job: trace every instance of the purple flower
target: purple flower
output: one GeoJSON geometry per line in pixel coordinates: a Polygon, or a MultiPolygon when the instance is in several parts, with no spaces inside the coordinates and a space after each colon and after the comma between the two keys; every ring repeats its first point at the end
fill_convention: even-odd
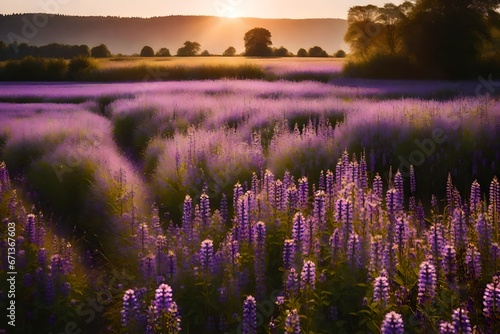
{"type": "Polygon", "coordinates": [[[360,237],[355,233],[351,233],[348,240],[347,255],[348,260],[351,265],[355,268],[362,268],[363,264],[362,259],[362,245],[360,237]]]}
{"type": "Polygon", "coordinates": [[[387,211],[390,216],[398,216],[401,212],[403,208],[402,207],[403,196],[397,189],[393,188],[389,189],[386,193],[386,203],[387,211]]]}
{"type": "Polygon", "coordinates": [[[288,296],[292,296],[296,295],[299,289],[299,278],[298,274],[295,269],[296,268],[291,268],[289,271],[286,282],[285,287],[286,293],[287,291],[288,296]]]}
{"type": "Polygon", "coordinates": [[[200,197],[200,205],[201,221],[201,225],[205,228],[209,227],[210,223],[210,206],[209,197],[207,194],[203,193],[200,197]]]}
{"type": "Polygon", "coordinates": [[[467,276],[472,280],[478,280],[481,275],[481,255],[475,245],[469,244],[467,247],[465,259],[466,269],[467,276]]]}
{"type": "Polygon", "coordinates": [[[323,230],[325,226],[326,222],[326,214],[325,199],[326,195],[324,191],[320,190],[320,191],[316,192],[314,200],[314,218],[317,223],[319,228],[323,230]]]}
{"type": "Polygon", "coordinates": [[[420,266],[420,270],[418,280],[418,303],[423,304],[428,301],[432,300],[435,295],[436,285],[437,282],[436,269],[434,265],[428,261],[423,261],[420,266]]]}
{"type": "Polygon", "coordinates": [[[308,179],[304,176],[298,180],[299,194],[299,206],[304,209],[307,205],[309,197],[309,192],[308,179]]]}
{"type": "Polygon", "coordinates": [[[26,235],[28,242],[32,243],[36,243],[37,240],[36,235],[37,228],[36,227],[36,222],[35,215],[33,214],[28,214],[25,229],[26,235]]]}
{"type": "Polygon", "coordinates": [[[260,221],[254,226],[254,251],[255,259],[254,263],[255,269],[256,289],[258,293],[258,297],[264,294],[265,286],[265,249],[266,229],[266,224],[260,221]]]}
{"type": "Polygon", "coordinates": [[[137,305],[137,300],[135,295],[135,291],[132,289],[130,289],[125,291],[123,298],[123,304],[121,312],[121,320],[122,326],[126,327],[133,319],[134,318],[137,311],[138,303],[137,305]]]}
{"type": "Polygon", "coordinates": [[[290,212],[294,212],[297,207],[298,207],[299,203],[299,195],[298,190],[294,184],[291,185],[291,186],[287,188],[287,200],[290,212]]]}
{"type": "Polygon", "coordinates": [[[299,315],[296,309],[294,309],[290,311],[287,310],[286,314],[285,327],[285,332],[288,334],[299,334],[301,333],[300,320],[299,315]]]}
{"type": "Polygon", "coordinates": [[[285,297],[283,296],[277,296],[277,298],[275,304],[279,306],[284,305],[285,301],[285,297]]]}
{"type": "Polygon", "coordinates": [[[472,183],[471,187],[470,200],[470,213],[473,215],[479,210],[481,209],[481,190],[480,185],[476,180],[472,183]]]}
{"type": "Polygon", "coordinates": [[[378,303],[384,307],[389,303],[389,281],[387,277],[388,276],[383,275],[382,276],[376,277],[373,284],[373,290],[374,288],[373,296],[373,300],[378,303]]]}
{"type": "Polygon", "coordinates": [[[309,288],[313,290],[315,289],[316,279],[316,267],[315,263],[309,260],[304,261],[304,262],[301,274],[301,280],[300,284],[301,286],[301,290],[305,290],[305,289],[309,288]]]}
{"type": "Polygon", "coordinates": [[[487,284],[483,297],[483,313],[486,320],[486,324],[491,334],[500,324],[500,276],[494,276],[491,283],[487,284]]]}
{"type": "Polygon", "coordinates": [[[443,248],[442,259],[442,267],[444,271],[444,273],[450,283],[454,278],[456,274],[457,269],[456,258],[456,252],[453,246],[451,245],[447,245],[443,248]]]}
{"type": "Polygon", "coordinates": [[[445,245],[445,234],[444,227],[439,223],[434,224],[436,225],[431,226],[427,235],[427,240],[430,245],[431,249],[431,253],[434,261],[438,262],[443,249],[445,245]]]}
{"type": "Polygon", "coordinates": [[[478,234],[478,241],[479,247],[482,252],[488,253],[488,249],[491,245],[493,233],[493,227],[490,222],[486,219],[482,213],[478,213],[476,220],[476,230],[478,234]]]}
{"type": "Polygon", "coordinates": [[[301,212],[297,212],[294,216],[293,220],[292,237],[295,241],[296,246],[298,250],[302,249],[305,241],[305,232],[306,234],[305,227],[305,219],[301,212]]]}
{"type": "Polygon", "coordinates": [[[383,267],[383,261],[384,263],[383,255],[385,246],[381,235],[377,235],[371,238],[370,259],[369,270],[372,275],[378,273],[383,267]]]}
{"type": "Polygon", "coordinates": [[[382,179],[378,173],[377,173],[373,181],[373,191],[376,196],[381,200],[383,197],[383,184],[382,179]]]}
{"type": "Polygon", "coordinates": [[[191,197],[188,195],[186,195],[183,206],[182,224],[182,228],[184,232],[187,236],[189,241],[190,240],[191,240],[192,233],[193,211],[193,205],[191,197]]]}
{"type": "Polygon", "coordinates": [[[448,322],[442,321],[439,325],[439,333],[442,334],[455,334],[456,332],[452,324],[448,322]]]}
{"type": "Polygon", "coordinates": [[[334,261],[339,258],[340,254],[342,254],[343,250],[343,236],[341,231],[337,228],[336,227],[332,235],[329,240],[330,248],[331,246],[332,258],[332,262],[336,262],[334,261]]]}
{"type": "Polygon", "coordinates": [[[452,318],[452,324],[455,330],[455,333],[468,334],[472,334],[472,328],[470,322],[470,320],[465,309],[461,308],[458,308],[453,311],[452,318]]]}
{"type": "Polygon", "coordinates": [[[467,234],[467,227],[466,216],[463,210],[456,208],[453,212],[452,223],[453,229],[453,233],[455,244],[455,249],[464,249],[468,241],[467,234]]]}
{"type": "Polygon", "coordinates": [[[156,290],[154,299],[153,303],[155,307],[157,314],[161,314],[164,311],[168,311],[172,303],[172,295],[173,297],[172,289],[169,285],[165,284],[161,284],[156,290]]]}
{"type": "Polygon", "coordinates": [[[257,316],[256,301],[254,297],[250,295],[244,301],[243,315],[242,334],[257,334],[257,316]]]}
{"type": "Polygon", "coordinates": [[[214,268],[214,252],[213,241],[209,239],[205,239],[207,240],[202,241],[199,253],[199,257],[201,266],[201,269],[205,272],[212,273],[214,268]]]}
{"type": "Polygon", "coordinates": [[[381,334],[403,334],[404,332],[404,323],[401,315],[393,311],[391,311],[385,315],[384,319],[381,326],[381,334]]]}
{"type": "Polygon", "coordinates": [[[350,200],[341,198],[336,201],[335,208],[335,217],[337,221],[342,223],[344,227],[344,231],[345,235],[350,235],[353,231],[353,205],[350,200]]]}
{"type": "Polygon", "coordinates": [[[288,270],[289,269],[294,265],[295,257],[295,243],[294,239],[287,239],[284,241],[283,256],[283,267],[288,270]]]}

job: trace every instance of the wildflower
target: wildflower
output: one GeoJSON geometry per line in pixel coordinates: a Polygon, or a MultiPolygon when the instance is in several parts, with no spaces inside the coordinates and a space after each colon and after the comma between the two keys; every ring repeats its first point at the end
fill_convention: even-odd
{"type": "Polygon", "coordinates": [[[126,327],[133,319],[137,310],[138,305],[137,304],[137,299],[135,295],[135,291],[132,289],[130,289],[125,291],[122,302],[121,319],[122,326],[126,327]]]}
{"type": "Polygon", "coordinates": [[[439,325],[439,333],[442,334],[454,334],[456,333],[454,328],[452,324],[448,322],[442,321],[439,325]]]}
{"type": "Polygon", "coordinates": [[[454,328],[456,333],[467,334],[472,334],[472,328],[470,322],[470,320],[465,309],[461,308],[458,308],[453,311],[452,318],[452,324],[454,328]]]}
{"type": "Polygon", "coordinates": [[[316,267],[315,263],[309,260],[305,260],[307,261],[304,261],[303,268],[301,274],[301,289],[303,290],[307,288],[315,289],[316,277],[316,267]]]}
{"type": "Polygon", "coordinates": [[[393,311],[391,311],[385,315],[384,319],[381,326],[381,333],[384,334],[403,334],[404,332],[404,323],[401,315],[393,311]]]}
{"type": "Polygon", "coordinates": [[[212,273],[214,268],[214,254],[213,241],[209,239],[205,239],[201,244],[201,245],[199,253],[199,257],[201,265],[202,270],[206,272],[212,273]]]}
{"type": "Polygon", "coordinates": [[[289,269],[293,266],[294,262],[295,254],[295,243],[294,239],[287,239],[284,241],[283,256],[283,267],[288,270],[289,269]]]}
{"type": "Polygon", "coordinates": [[[286,314],[285,327],[285,332],[288,334],[300,334],[301,332],[299,315],[296,309],[294,309],[290,311],[287,310],[286,314]]]}
{"type": "Polygon", "coordinates": [[[389,281],[387,277],[388,276],[382,275],[380,276],[375,278],[373,285],[374,291],[373,296],[373,300],[378,303],[382,305],[384,307],[388,304],[389,300],[389,281]]]}
{"type": "Polygon", "coordinates": [[[249,295],[244,302],[243,314],[243,318],[242,333],[245,334],[256,334],[257,320],[256,309],[257,311],[256,305],[256,301],[254,297],[249,295]]]}
{"type": "Polygon", "coordinates": [[[486,324],[488,329],[492,332],[500,325],[500,276],[494,276],[491,283],[487,284],[483,297],[483,313],[486,320],[486,324]]]}
{"type": "Polygon", "coordinates": [[[428,301],[435,297],[436,284],[437,280],[435,266],[428,261],[423,261],[420,266],[420,271],[418,281],[418,300],[419,304],[423,304],[428,301]]]}

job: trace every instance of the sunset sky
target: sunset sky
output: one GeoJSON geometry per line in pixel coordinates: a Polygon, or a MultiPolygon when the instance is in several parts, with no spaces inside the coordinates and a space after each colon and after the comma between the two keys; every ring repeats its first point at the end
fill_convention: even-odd
{"type": "MultiPolygon", "coordinates": [[[[360,1],[344,0],[224,0],[143,0],[139,1],[133,0],[23,0],[21,1],[3,1],[0,10],[1,14],[43,12],[73,15],[94,15],[132,17],[143,17],[177,15],[204,15],[213,16],[279,18],[346,18],[349,6],[372,4],[382,6],[388,0],[364,0],[360,1]]],[[[397,4],[403,1],[392,1],[397,4]]]]}

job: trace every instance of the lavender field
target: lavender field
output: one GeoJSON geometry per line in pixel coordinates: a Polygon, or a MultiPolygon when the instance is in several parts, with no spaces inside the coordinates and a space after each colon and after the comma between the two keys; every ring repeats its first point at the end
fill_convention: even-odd
{"type": "MultiPolygon", "coordinates": [[[[500,197],[500,104],[498,96],[477,82],[376,81],[337,78],[325,83],[306,81],[219,80],[91,84],[64,83],[0,84],[0,225],[2,254],[16,253],[16,330],[20,333],[483,333],[498,333],[500,326],[500,249],[499,245],[500,197]]],[[[1,257],[1,274],[12,271],[8,256],[1,257]]],[[[0,290],[1,309],[8,309],[7,290],[0,290]]],[[[272,65],[274,70],[288,73],[286,68],[272,65]]]]}

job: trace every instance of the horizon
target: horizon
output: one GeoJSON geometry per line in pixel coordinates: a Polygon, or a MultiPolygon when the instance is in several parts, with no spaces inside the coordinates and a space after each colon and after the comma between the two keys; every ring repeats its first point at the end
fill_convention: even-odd
{"type": "MultiPolygon", "coordinates": [[[[348,10],[351,6],[373,4],[381,7],[388,1],[382,0],[369,0],[357,1],[341,0],[335,3],[325,0],[310,0],[306,6],[294,6],[284,0],[275,0],[268,2],[261,0],[252,1],[246,0],[213,0],[201,2],[194,0],[188,0],[174,4],[160,0],[147,0],[143,3],[127,2],[116,0],[110,0],[103,6],[102,2],[97,0],[52,0],[44,2],[39,0],[26,0],[21,3],[17,2],[9,2],[3,5],[0,14],[7,15],[42,13],[72,16],[96,16],[128,18],[149,18],[173,16],[208,16],[234,18],[285,19],[346,19],[348,10]]],[[[393,2],[398,5],[404,1],[398,0],[393,2]]]]}

